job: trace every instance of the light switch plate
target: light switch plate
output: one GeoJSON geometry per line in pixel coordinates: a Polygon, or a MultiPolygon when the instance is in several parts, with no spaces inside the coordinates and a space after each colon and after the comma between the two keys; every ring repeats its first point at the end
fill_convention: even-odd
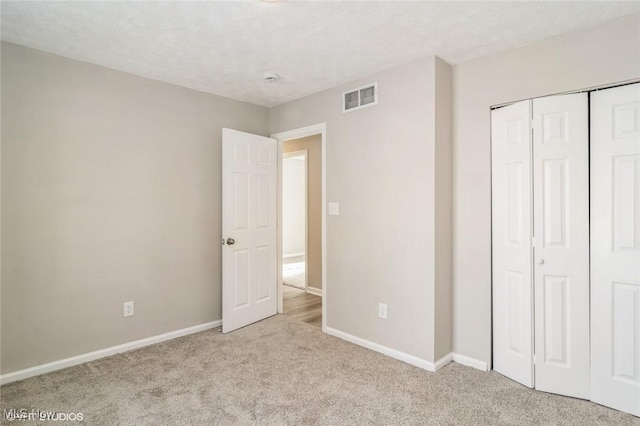
{"type": "Polygon", "coordinates": [[[329,215],[339,215],[339,203],[337,202],[330,202],[329,205],[329,215]]]}

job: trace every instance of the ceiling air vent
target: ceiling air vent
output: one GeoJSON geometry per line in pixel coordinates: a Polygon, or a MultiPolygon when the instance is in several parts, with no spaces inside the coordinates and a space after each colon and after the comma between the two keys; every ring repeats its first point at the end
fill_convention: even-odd
{"type": "Polygon", "coordinates": [[[351,111],[378,104],[377,103],[377,83],[373,83],[343,93],[343,112],[351,111]]]}

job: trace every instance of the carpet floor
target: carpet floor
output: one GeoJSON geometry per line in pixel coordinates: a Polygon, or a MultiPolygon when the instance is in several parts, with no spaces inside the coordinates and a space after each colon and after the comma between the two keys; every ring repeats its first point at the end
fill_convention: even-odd
{"type": "Polygon", "coordinates": [[[640,425],[640,419],[590,402],[530,390],[494,372],[482,372],[453,362],[434,374],[324,334],[317,328],[279,315],[225,335],[214,329],[3,386],[0,390],[0,408],[82,413],[86,425],[265,424],[312,425],[316,424],[445,425],[640,425]]]}
{"type": "Polygon", "coordinates": [[[304,289],[305,287],[305,271],[306,265],[304,261],[302,262],[296,262],[283,264],[283,284],[304,289]]]}

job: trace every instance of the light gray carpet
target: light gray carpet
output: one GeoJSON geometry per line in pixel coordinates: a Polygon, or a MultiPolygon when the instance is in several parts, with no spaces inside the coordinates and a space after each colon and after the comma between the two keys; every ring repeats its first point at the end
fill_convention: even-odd
{"type": "Polygon", "coordinates": [[[22,408],[84,413],[85,424],[97,425],[227,424],[383,424],[387,425],[422,424],[508,425],[521,424],[550,425],[640,425],[640,419],[593,403],[530,390],[494,372],[483,372],[453,363],[433,374],[324,334],[315,327],[279,315],[227,335],[211,330],[4,386],[0,390],[0,408],[22,408]]]}

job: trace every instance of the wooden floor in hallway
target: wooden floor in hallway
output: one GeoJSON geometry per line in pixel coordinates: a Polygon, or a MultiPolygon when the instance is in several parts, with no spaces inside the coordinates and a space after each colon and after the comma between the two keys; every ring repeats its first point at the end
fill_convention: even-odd
{"type": "Polygon", "coordinates": [[[296,320],[308,323],[321,329],[322,325],[322,297],[310,294],[302,290],[290,286],[284,285],[284,314],[296,320]]]}

